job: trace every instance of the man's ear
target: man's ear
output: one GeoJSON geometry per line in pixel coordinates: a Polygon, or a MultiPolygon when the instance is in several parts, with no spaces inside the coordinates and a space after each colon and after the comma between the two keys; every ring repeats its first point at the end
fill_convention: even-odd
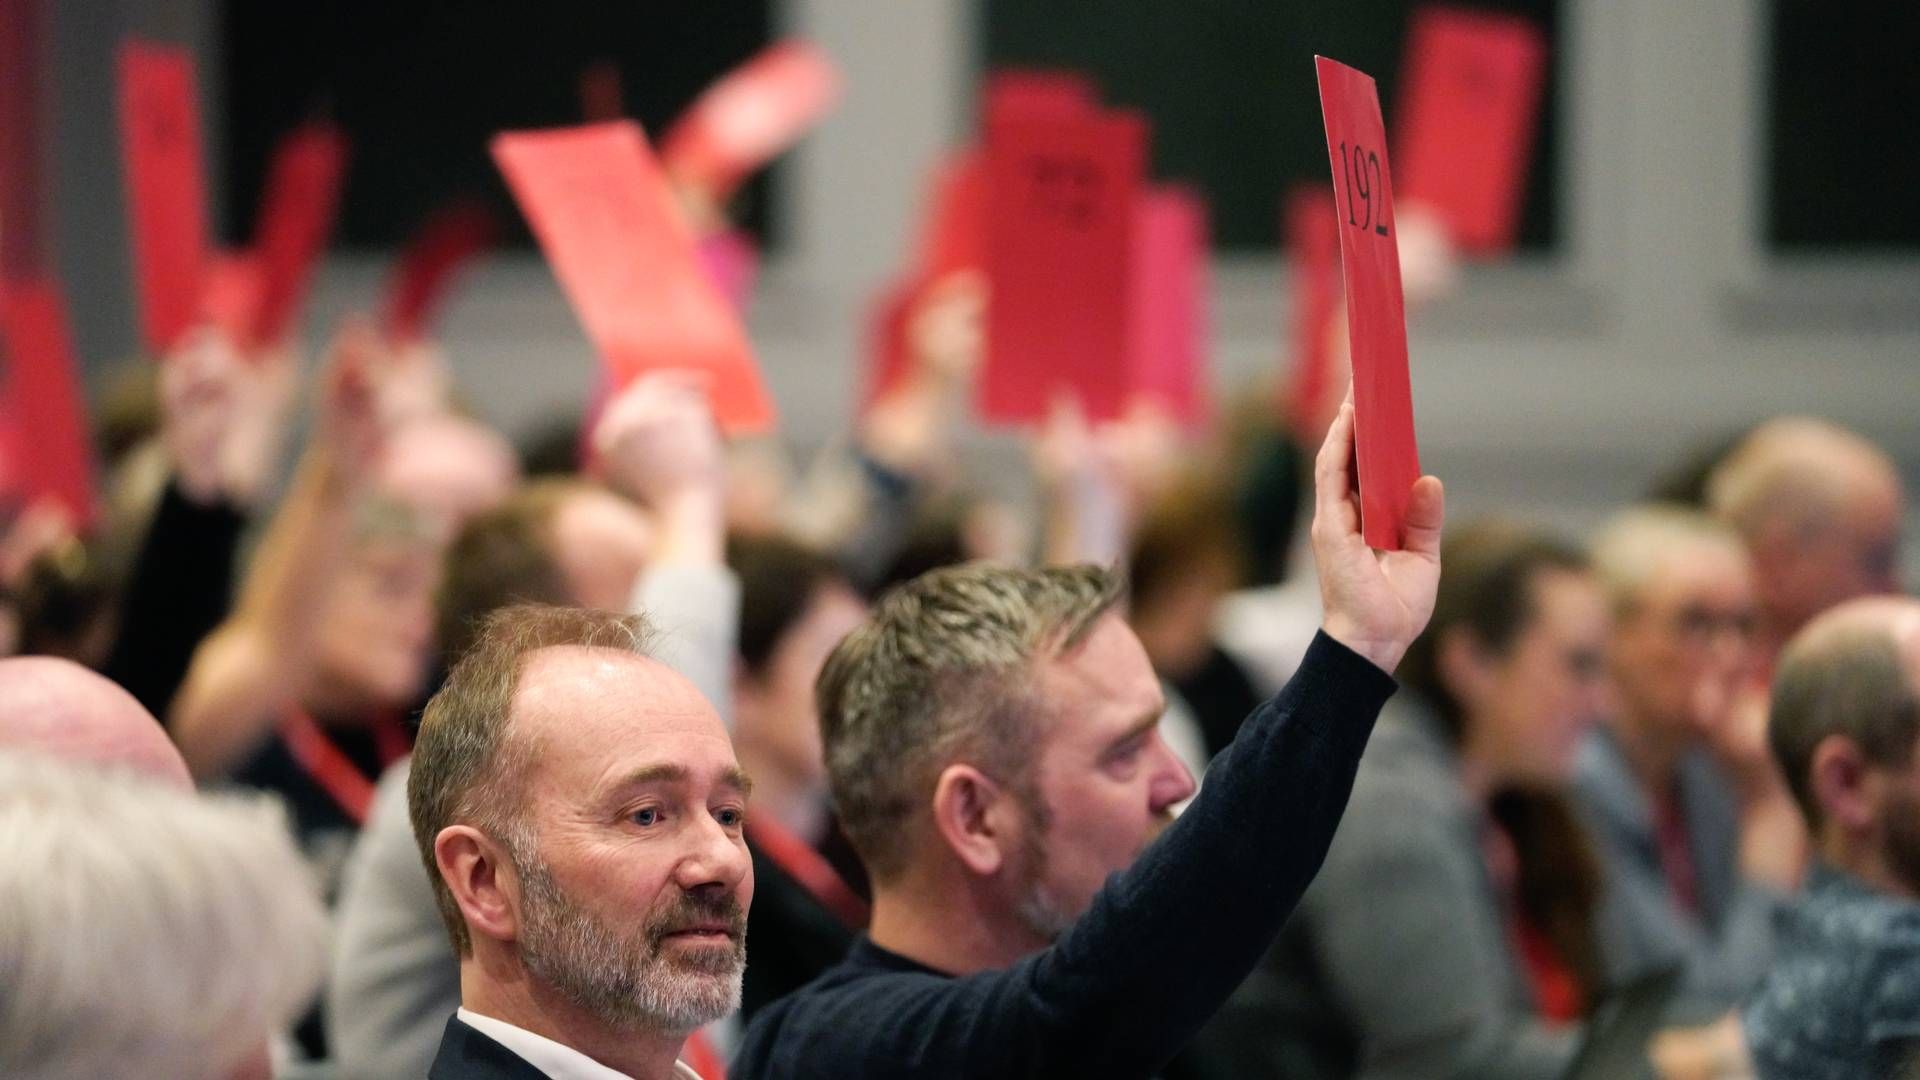
{"type": "Polygon", "coordinates": [[[483,832],[468,825],[453,825],[442,829],[433,842],[437,870],[457,903],[471,935],[503,941],[515,940],[518,928],[519,884],[503,848],[483,832]]]}
{"type": "Polygon", "coordinates": [[[1871,830],[1878,814],[1879,784],[1861,749],[1850,739],[1841,735],[1829,735],[1816,745],[1810,763],[1810,787],[1823,821],[1832,822],[1851,831],[1871,830]]]}
{"type": "Polygon", "coordinates": [[[1011,859],[1020,841],[1018,831],[1023,824],[1012,794],[974,766],[954,763],[943,770],[938,779],[932,802],[933,824],[943,841],[969,871],[984,878],[998,873],[1011,859]]]}

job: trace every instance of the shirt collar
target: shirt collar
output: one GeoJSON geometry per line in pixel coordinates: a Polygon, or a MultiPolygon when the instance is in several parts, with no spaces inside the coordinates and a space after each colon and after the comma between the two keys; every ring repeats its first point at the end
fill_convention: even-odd
{"type": "MultiPolygon", "coordinates": [[[[553,1080],[633,1080],[630,1076],[603,1065],[574,1049],[501,1020],[479,1014],[462,1007],[456,1013],[459,1020],[501,1045],[553,1080]]],[[[682,1063],[676,1062],[676,1075],[697,1079],[697,1075],[682,1063]]]]}

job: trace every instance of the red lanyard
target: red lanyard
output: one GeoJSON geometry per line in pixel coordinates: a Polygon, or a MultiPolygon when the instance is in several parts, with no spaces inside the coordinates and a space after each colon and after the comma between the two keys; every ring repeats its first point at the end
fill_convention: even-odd
{"type": "Polygon", "coordinates": [[[680,1057],[682,1062],[703,1080],[725,1080],[726,1073],[723,1062],[702,1031],[695,1031],[689,1037],[682,1049],[680,1057]]]}
{"type": "MultiPolygon", "coordinates": [[[[375,793],[375,780],[368,778],[309,715],[296,707],[288,711],[279,728],[279,733],[295,762],[323,790],[356,825],[364,825],[375,793]]],[[[383,769],[406,755],[409,748],[404,726],[393,713],[383,712],[375,718],[372,727],[378,755],[383,769]]]]}
{"type": "Polygon", "coordinates": [[[869,919],[869,906],[842,879],[827,860],[810,845],[779,824],[763,816],[749,821],[747,832],[749,842],[793,878],[826,909],[852,930],[864,929],[869,919]]]}

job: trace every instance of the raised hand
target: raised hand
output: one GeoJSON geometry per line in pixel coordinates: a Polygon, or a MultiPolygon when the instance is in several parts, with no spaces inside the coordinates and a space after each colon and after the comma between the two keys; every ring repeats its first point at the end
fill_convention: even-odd
{"type": "Polygon", "coordinates": [[[1311,533],[1324,611],[1323,630],[1390,674],[1432,614],[1440,571],[1441,528],[1444,516],[1444,490],[1438,478],[1424,475],[1415,483],[1407,512],[1405,545],[1402,551],[1374,551],[1361,538],[1359,501],[1353,490],[1354,411],[1350,399],[1337,413],[1317,457],[1315,469],[1315,512],[1311,533]]]}
{"type": "Polygon", "coordinates": [[[642,376],[611,401],[592,435],[602,477],[610,484],[657,514],[658,556],[663,559],[718,561],[723,555],[725,525],[726,463],[721,437],[700,376],[683,371],[658,371],[642,376]]]}

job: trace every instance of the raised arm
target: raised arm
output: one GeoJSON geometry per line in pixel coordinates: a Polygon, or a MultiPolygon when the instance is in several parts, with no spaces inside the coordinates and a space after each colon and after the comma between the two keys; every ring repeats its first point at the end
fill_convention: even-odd
{"type": "Polygon", "coordinates": [[[171,713],[170,728],[196,779],[224,776],[258,747],[293,700],[310,670],[317,613],[348,556],[356,501],[367,481],[383,435],[369,369],[377,346],[369,328],[352,326],[335,342],[323,376],[321,415],[287,493],[248,571],[232,615],[198,648],[171,713]]]}

